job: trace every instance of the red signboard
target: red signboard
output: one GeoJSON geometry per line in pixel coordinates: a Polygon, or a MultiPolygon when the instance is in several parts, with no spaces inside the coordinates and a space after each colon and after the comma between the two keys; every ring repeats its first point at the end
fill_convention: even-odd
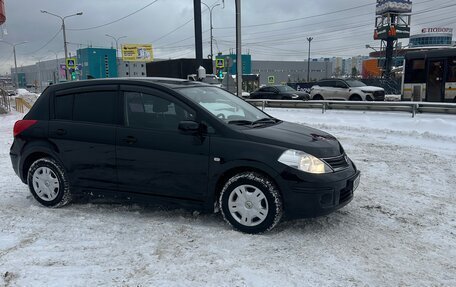
{"type": "Polygon", "coordinates": [[[0,0],[0,25],[4,23],[6,21],[6,17],[4,5],[4,1],[2,0],[0,0]]]}

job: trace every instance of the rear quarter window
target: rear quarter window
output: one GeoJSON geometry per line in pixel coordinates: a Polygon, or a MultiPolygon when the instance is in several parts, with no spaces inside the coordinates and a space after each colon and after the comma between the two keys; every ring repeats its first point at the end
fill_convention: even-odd
{"type": "Polygon", "coordinates": [[[72,120],[73,104],[74,96],[73,94],[70,94],[66,95],[58,95],[55,97],[54,106],[54,114],[55,114],[54,118],[60,120],[72,120]]]}

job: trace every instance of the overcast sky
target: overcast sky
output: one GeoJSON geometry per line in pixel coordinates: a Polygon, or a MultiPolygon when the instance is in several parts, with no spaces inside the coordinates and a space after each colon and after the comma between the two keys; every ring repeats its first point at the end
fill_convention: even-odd
{"type": "MultiPolygon", "coordinates": [[[[155,58],[194,57],[193,0],[160,0],[134,15],[113,24],[98,28],[86,30],[72,30],[96,27],[124,17],[154,1],[150,0],[80,0],[76,1],[60,0],[5,0],[7,21],[2,28],[7,31],[7,35],[3,35],[3,40],[14,43],[28,41],[28,43],[17,47],[18,66],[34,63],[40,59],[46,60],[55,58],[55,52],[63,58],[63,37],[61,32],[51,41],[59,30],[61,22],[58,18],[40,13],[40,10],[47,10],[56,14],[67,15],[82,11],[83,15],[70,18],[66,20],[69,49],[73,54],[80,47],[111,47],[114,41],[104,35],[127,36],[121,43],[151,43],[154,47],[155,58]]],[[[375,16],[375,0],[242,0],[243,52],[249,52],[253,59],[294,60],[303,60],[307,58],[307,37],[314,37],[312,44],[312,57],[322,57],[367,55],[369,51],[364,45],[379,46],[379,41],[373,41],[373,35],[375,16]]],[[[412,23],[412,34],[421,32],[422,27],[445,27],[456,28],[456,4],[454,0],[414,0],[412,23]]],[[[219,52],[226,53],[235,48],[235,26],[234,0],[225,0],[225,7],[219,6],[213,9],[214,43],[214,53],[219,52]]],[[[12,49],[7,45],[0,43],[0,73],[4,73],[10,69],[13,64],[12,49]]],[[[209,13],[203,5],[203,27],[204,55],[210,55],[209,13]]],[[[216,3],[222,3],[222,0],[206,0],[205,3],[211,6],[216,3]]]]}

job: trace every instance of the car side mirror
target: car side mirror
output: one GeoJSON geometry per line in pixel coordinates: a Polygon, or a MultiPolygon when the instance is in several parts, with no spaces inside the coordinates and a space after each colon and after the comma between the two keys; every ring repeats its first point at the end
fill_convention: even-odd
{"type": "Polygon", "coordinates": [[[183,132],[189,134],[193,134],[197,133],[201,130],[200,125],[200,124],[194,121],[180,121],[178,125],[178,129],[183,132]]]}

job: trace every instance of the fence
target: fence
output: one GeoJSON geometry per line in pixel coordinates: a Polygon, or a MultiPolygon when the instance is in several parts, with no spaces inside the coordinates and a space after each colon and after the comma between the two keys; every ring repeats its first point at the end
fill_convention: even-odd
{"type": "Polygon", "coordinates": [[[24,113],[26,108],[29,110],[31,109],[32,105],[25,100],[21,98],[16,98],[15,101],[16,106],[16,110],[19,112],[24,113]]]}
{"type": "Polygon", "coordinates": [[[439,103],[417,102],[366,102],[344,101],[301,101],[279,100],[246,100],[255,106],[260,107],[264,110],[266,107],[283,108],[296,108],[301,109],[312,108],[321,109],[323,114],[328,110],[350,110],[373,111],[390,111],[407,112],[411,113],[413,118],[418,113],[433,113],[456,114],[456,104],[450,103],[439,103]]]}
{"type": "Polygon", "coordinates": [[[11,109],[10,98],[7,92],[4,90],[0,88],[0,107],[1,107],[7,111],[10,111],[11,109]]]}

